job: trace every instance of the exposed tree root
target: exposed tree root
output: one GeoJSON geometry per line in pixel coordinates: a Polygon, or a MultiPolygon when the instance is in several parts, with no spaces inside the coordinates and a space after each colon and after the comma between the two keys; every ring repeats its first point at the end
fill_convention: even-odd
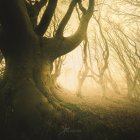
{"type": "Polygon", "coordinates": [[[53,82],[52,84],[53,80],[50,78],[51,79],[47,81],[50,81],[46,83],[46,82],[41,79],[41,76],[37,75],[35,75],[34,80],[36,84],[37,87],[44,96],[48,99],[49,103],[53,105],[57,110],[61,110],[70,112],[74,112],[79,110],[80,112],[80,107],[77,106],[77,105],[69,103],[66,102],[57,97],[55,93],[57,93],[59,91],[57,87],[56,89],[56,86],[53,82]]]}
{"type": "MultiPolygon", "coordinates": [[[[73,113],[60,104],[59,105],[57,100],[56,100],[52,102],[48,101],[51,99],[47,100],[47,99],[40,91],[29,82],[28,85],[24,84],[20,87],[15,90],[11,91],[12,87],[5,86],[5,88],[1,92],[0,99],[3,100],[1,103],[0,119],[1,129],[4,133],[8,133],[16,135],[15,133],[18,133],[22,135],[21,133],[25,133],[26,137],[28,133],[35,135],[39,133],[44,133],[46,132],[41,132],[39,131],[47,131],[44,129],[53,129],[56,127],[55,126],[51,126],[51,124],[56,125],[57,128],[65,124],[66,123],[70,123],[73,119],[73,113]],[[26,85],[26,89],[22,89],[25,87],[26,85]],[[7,95],[7,97],[4,96],[7,95]],[[39,132],[36,132],[38,130],[39,132]]],[[[51,98],[52,101],[55,98],[51,98]]],[[[28,136],[31,137],[35,137],[33,136],[28,136]]]]}

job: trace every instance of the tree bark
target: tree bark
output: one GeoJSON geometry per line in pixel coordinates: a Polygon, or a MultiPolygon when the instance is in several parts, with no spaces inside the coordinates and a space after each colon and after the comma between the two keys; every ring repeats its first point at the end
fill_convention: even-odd
{"type": "Polygon", "coordinates": [[[51,78],[51,66],[53,62],[48,58],[42,57],[42,53],[40,47],[38,39],[29,40],[31,41],[26,42],[26,47],[23,47],[23,43],[21,46],[22,56],[19,52],[8,52],[10,53],[6,59],[6,63],[5,82],[3,86],[0,90],[0,104],[1,108],[0,115],[0,130],[4,130],[2,134],[4,137],[8,134],[15,139],[20,139],[23,135],[30,139],[35,139],[36,135],[40,135],[41,131],[42,131],[43,127],[49,127],[48,124],[49,122],[54,120],[60,123],[61,119],[59,118],[66,116],[63,120],[65,122],[72,114],[69,109],[64,108],[64,103],[60,101],[53,95],[53,91],[55,87],[51,78]],[[25,52],[25,48],[27,48],[26,50],[25,52]]]}
{"type": "MultiPolygon", "coordinates": [[[[55,137],[53,139],[57,137],[58,135],[57,131],[61,126],[69,123],[72,124],[73,115],[72,110],[74,106],[71,107],[71,104],[66,103],[54,95],[54,92],[56,92],[54,81],[51,77],[52,64],[55,59],[73,50],[80,44],[83,39],[83,35],[79,34],[85,34],[87,29],[88,22],[92,15],[93,10],[94,2],[93,0],[89,0],[90,2],[89,7],[87,11],[83,16],[78,29],[75,34],[67,38],[62,37],[60,38],[57,36],[53,38],[49,39],[41,37],[44,33],[50,22],[58,0],[55,0],[55,6],[53,10],[49,15],[48,13],[44,14],[42,21],[39,25],[43,24],[43,26],[38,26],[37,28],[38,34],[36,33],[33,25],[27,11],[25,1],[23,0],[0,0],[0,19],[2,27],[2,35],[0,32],[0,49],[4,57],[6,63],[6,67],[3,81],[0,85],[0,129],[1,130],[0,136],[6,140],[10,138],[15,140],[19,139],[20,140],[39,140],[39,139],[43,140],[44,139],[39,137],[42,135],[44,136],[48,135],[45,132],[49,133],[49,129],[52,135],[47,137],[48,139],[56,133],[55,137]],[[48,16],[48,21],[44,21],[43,19],[46,19],[48,16]],[[7,10],[5,13],[5,8],[7,10]]],[[[49,0],[50,4],[49,8],[54,5],[51,0],[49,0]]],[[[48,8],[45,10],[48,11],[48,8]]]]}

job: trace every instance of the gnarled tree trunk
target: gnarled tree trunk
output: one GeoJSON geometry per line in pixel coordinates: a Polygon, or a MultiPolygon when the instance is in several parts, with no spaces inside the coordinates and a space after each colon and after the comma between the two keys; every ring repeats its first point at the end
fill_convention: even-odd
{"type": "Polygon", "coordinates": [[[78,1],[72,1],[66,14],[59,26],[55,37],[49,39],[42,36],[45,32],[50,22],[58,0],[55,0],[53,4],[50,0],[47,7],[46,12],[52,7],[54,8],[50,12],[50,14],[46,13],[38,26],[34,29],[34,24],[30,18],[28,14],[24,0],[2,0],[0,3],[0,20],[2,27],[0,34],[0,48],[5,59],[6,63],[6,68],[5,72],[4,79],[0,86],[0,128],[3,133],[1,133],[5,139],[8,139],[10,134],[11,139],[39,139],[41,135],[46,135],[44,131],[46,131],[52,127],[52,121],[54,126],[55,127],[51,128],[57,130],[58,125],[65,123],[66,120],[67,124],[72,118],[73,114],[70,110],[70,108],[65,108],[68,104],[61,101],[54,96],[53,92],[55,92],[55,86],[51,78],[51,74],[52,64],[55,59],[71,51],[77,47],[81,42],[83,40],[86,33],[88,22],[92,15],[93,10],[94,2],[93,0],[89,0],[90,3],[88,9],[82,17],[79,27],[75,34],[69,37],[63,37],[63,31],[71,15],[74,8],[78,1]],[[63,123],[62,121],[61,117],[63,117],[63,123]],[[7,9],[7,12],[4,10],[7,9]]]}

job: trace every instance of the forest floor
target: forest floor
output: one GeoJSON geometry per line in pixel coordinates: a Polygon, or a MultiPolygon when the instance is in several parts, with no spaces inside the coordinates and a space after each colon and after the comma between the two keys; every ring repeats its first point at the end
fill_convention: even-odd
{"type": "Polygon", "coordinates": [[[63,134],[63,137],[69,136],[74,137],[72,138],[76,139],[82,135],[82,137],[78,139],[97,140],[140,140],[140,102],[136,101],[131,101],[125,96],[127,95],[117,95],[115,94],[110,96],[110,95],[105,98],[101,98],[101,97],[96,95],[90,96],[85,96],[81,98],[76,97],[74,94],[65,94],[65,96],[62,92],[59,96],[65,101],[70,102],[68,103],[73,103],[79,106],[82,111],[80,114],[78,111],[77,115],[79,119],[77,119],[77,120],[80,125],[75,126],[66,126],[67,131],[65,132],[65,136],[63,134]]]}

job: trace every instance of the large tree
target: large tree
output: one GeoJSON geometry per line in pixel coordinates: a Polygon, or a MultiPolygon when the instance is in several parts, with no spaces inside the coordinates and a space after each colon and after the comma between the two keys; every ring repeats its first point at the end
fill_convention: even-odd
{"type": "Polygon", "coordinates": [[[42,127],[46,127],[50,123],[46,120],[61,120],[60,118],[65,115],[67,116],[72,116],[69,106],[66,110],[66,107],[68,104],[61,101],[54,96],[55,88],[54,82],[51,78],[52,64],[57,58],[70,52],[78,46],[85,38],[89,21],[93,13],[94,4],[94,0],[88,0],[89,2],[87,9],[82,6],[81,0],[71,0],[70,4],[67,11],[65,15],[59,24],[56,32],[53,38],[43,37],[48,28],[50,24],[57,6],[58,0],[42,0],[38,1],[28,0],[0,0],[0,49],[5,60],[6,66],[3,80],[0,85],[0,128],[5,136],[9,133],[15,138],[24,134],[30,138],[39,135],[42,127]],[[71,16],[76,5],[79,5],[79,9],[81,9],[82,13],[78,29],[75,33],[68,37],[64,37],[63,33],[66,26],[71,16]],[[45,9],[43,15],[39,23],[37,21],[40,11],[45,5],[45,9]]]}

